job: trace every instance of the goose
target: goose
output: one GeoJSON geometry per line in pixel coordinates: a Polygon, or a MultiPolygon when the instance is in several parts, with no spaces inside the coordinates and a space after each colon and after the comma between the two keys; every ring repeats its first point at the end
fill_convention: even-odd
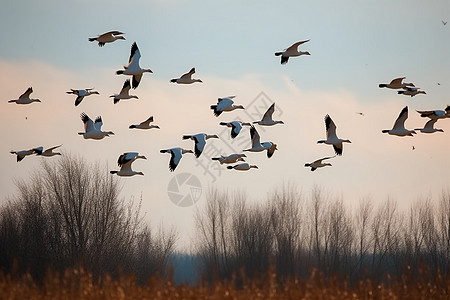
{"type": "Polygon", "coordinates": [[[351,143],[351,141],[347,139],[341,139],[337,137],[336,132],[336,125],[328,114],[325,116],[326,134],[326,140],[320,140],[316,142],[319,143],[324,143],[328,145],[332,145],[336,154],[338,155],[342,155],[343,151],[343,144],[344,142],[351,143]]]}
{"type": "Polygon", "coordinates": [[[154,119],[153,116],[151,116],[146,120],[144,121],[139,124],[135,125],[131,125],[130,124],[129,129],[150,129],[154,128],[159,129],[161,128],[157,125],[150,125],[151,121],[152,123],[154,119]]]}
{"type": "Polygon", "coordinates": [[[434,128],[434,124],[436,123],[438,119],[429,119],[431,120],[427,121],[424,127],[425,128],[418,128],[413,130],[417,130],[423,133],[428,133],[441,132],[445,132],[441,129],[438,129],[434,128]]]}
{"type": "Polygon", "coordinates": [[[142,69],[139,64],[139,62],[141,55],[137,45],[135,41],[132,45],[131,49],[131,53],[129,59],[129,64],[126,66],[124,66],[124,70],[120,70],[116,71],[117,76],[121,74],[126,75],[131,75],[132,77],[132,88],[135,89],[138,87],[142,77],[145,72],[153,73],[151,69],[142,69]]]}
{"type": "Polygon", "coordinates": [[[450,116],[450,105],[449,105],[444,109],[446,110],[439,110],[425,111],[421,111],[417,110],[417,111],[421,116],[422,117],[427,117],[431,119],[440,119],[449,118],[450,116]]]}
{"type": "Polygon", "coordinates": [[[251,126],[251,124],[246,122],[236,121],[233,121],[229,122],[220,122],[219,125],[226,126],[230,128],[231,128],[231,138],[234,139],[240,132],[243,126],[251,126]]]}
{"type": "Polygon", "coordinates": [[[271,142],[267,142],[261,143],[259,134],[256,129],[253,125],[251,125],[250,132],[252,146],[248,149],[244,149],[243,151],[256,152],[260,152],[266,150],[268,158],[270,158],[277,149],[277,145],[271,142]]]}
{"type": "Polygon", "coordinates": [[[216,160],[220,162],[220,164],[224,164],[235,163],[239,161],[245,161],[244,157],[246,157],[246,155],[244,154],[231,154],[227,156],[222,155],[219,157],[214,157],[210,159],[215,160],[216,160]]]}
{"type": "Polygon", "coordinates": [[[107,32],[97,36],[97,37],[88,38],[89,41],[92,42],[97,41],[99,46],[99,47],[103,47],[106,43],[111,43],[119,39],[121,39],[125,40],[125,37],[122,36],[123,32],[117,31],[111,31],[107,32]]]}
{"type": "Polygon", "coordinates": [[[447,21],[442,21],[444,20],[441,21],[444,26],[447,24],[447,21]]]}
{"type": "Polygon", "coordinates": [[[13,150],[9,152],[12,154],[16,154],[17,158],[17,162],[19,162],[25,158],[27,156],[39,153],[41,147],[38,147],[36,148],[31,149],[27,150],[15,151],[13,150]]]}
{"type": "Polygon", "coordinates": [[[175,171],[175,170],[179,163],[181,159],[183,154],[188,153],[195,153],[191,150],[189,150],[178,147],[174,148],[167,149],[161,150],[160,149],[160,153],[169,153],[171,154],[171,158],[169,162],[169,169],[171,172],[175,171]]]}
{"type": "Polygon", "coordinates": [[[419,89],[421,88],[409,87],[404,87],[403,90],[398,91],[397,93],[400,94],[410,96],[412,97],[418,94],[426,94],[426,92],[422,90],[419,89]]]}
{"type": "Polygon", "coordinates": [[[407,78],[405,77],[394,78],[389,84],[382,83],[378,85],[380,86],[378,87],[383,88],[398,89],[405,88],[409,86],[411,87],[415,87],[416,86],[412,83],[403,83],[403,79],[407,78]]]}
{"type": "Polygon", "coordinates": [[[113,135],[115,134],[111,131],[106,132],[100,130],[103,124],[101,116],[99,116],[95,119],[95,123],[83,112],[80,116],[84,124],[85,132],[80,132],[77,134],[82,135],[83,135],[84,139],[92,139],[99,140],[104,138],[106,136],[113,135]]]}
{"type": "Polygon", "coordinates": [[[117,103],[121,100],[132,99],[132,98],[139,99],[138,96],[128,94],[131,87],[130,81],[128,78],[124,83],[122,88],[119,94],[114,94],[109,97],[113,97],[113,101],[115,105],[117,103]]]}
{"type": "Polygon", "coordinates": [[[218,101],[216,105],[211,105],[210,108],[212,109],[215,116],[218,117],[222,112],[227,111],[227,112],[232,111],[236,109],[243,109],[245,108],[241,105],[235,105],[233,99],[237,96],[231,96],[223,98],[218,98],[218,101]]]}
{"type": "Polygon", "coordinates": [[[234,169],[240,171],[246,171],[251,169],[252,168],[258,169],[259,168],[255,165],[251,165],[247,163],[242,163],[232,166],[227,166],[227,169],[234,169]]]}
{"type": "Polygon", "coordinates": [[[180,84],[191,84],[197,82],[203,83],[202,80],[198,79],[192,79],[192,76],[195,72],[195,68],[193,68],[187,73],[183,74],[180,78],[172,79],[171,78],[170,82],[180,84]]]}
{"type": "Polygon", "coordinates": [[[42,102],[38,99],[32,99],[31,100],[30,95],[33,91],[32,87],[30,87],[21,95],[20,95],[18,99],[10,100],[9,99],[8,103],[25,104],[29,104],[33,102],[42,102]]]}
{"type": "Polygon", "coordinates": [[[417,133],[413,130],[407,130],[404,126],[405,121],[408,117],[408,108],[409,107],[405,106],[400,113],[394,124],[393,128],[390,130],[382,130],[382,133],[387,133],[391,135],[402,136],[400,137],[407,136],[414,136],[412,135],[417,133]]]}
{"type": "Polygon", "coordinates": [[[77,90],[75,89],[69,89],[72,90],[65,93],[69,94],[73,94],[77,95],[77,97],[75,101],[75,106],[77,106],[81,103],[84,98],[84,97],[89,96],[95,94],[99,94],[99,92],[98,91],[94,91],[92,88],[88,88],[86,89],[77,90]]]}
{"type": "Polygon", "coordinates": [[[311,163],[307,163],[303,166],[307,167],[311,167],[311,171],[315,171],[318,167],[319,168],[327,166],[333,166],[329,163],[323,163],[324,160],[330,159],[335,157],[336,155],[334,156],[321,158],[316,160],[311,163]]]}
{"type": "Polygon", "coordinates": [[[298,51],[298,46],[302,45],[302,44],[310,41],[309,38],[308,40],[300,41],[295,43],[283,51],[281,52],[275,52],[275,56],[281,56],[281,64],[285,64],[289,61],[289,57],[295,57],[303,55],[309,55],[311,54],[307,51],[298,51]]]}
{"type": "Polygon", "coordinates": [[[194,140],[195,144],[194,151],[195,157],[197,158],[201,155],[206,144],[206,140],[210,139],[211,138],[219,138],[216,134],[211,135],[203,133],[198,133],[200,134],[190,135],[183,135],[182,139],[185,140],[185,139],[189,139],[194,140]]]}
{"type": "Polygon", "coordinates": [[[136,175],[145,175],[141,172],[137,172],[132,170],[131,166],[134,161],[138,159],[147,159],[145,156],[141,155],[140,156],[138,152],[126,152],[122,154],[121,154],[118,159],[118,166],[121,167],[119,171],[110,171],[110,174],[115,174],[119,176],[128,177],[136,175]]]}
{"type": "Polygon", "coordinates": [[[43,147],[40,147],[33,149],[36,150],[38,156],[51,157],[57,155],[62,155],[61,153],[57,152],[53,152],[53,150],[62,146],[63,145],[60,145],[56,146],[49,148],[44,151],[43,152],[43,147]]]}
{"type": "Polygon", "coordinates": [[[261,120],[253,122],[254,124],[258,124],[262,126],[271,126],[277,124],[284,124],[284,122],[282,121],[274,121],[272,118],[275,108],[275,103],[273,103],[267,110],[264,114],[261,120]]]}

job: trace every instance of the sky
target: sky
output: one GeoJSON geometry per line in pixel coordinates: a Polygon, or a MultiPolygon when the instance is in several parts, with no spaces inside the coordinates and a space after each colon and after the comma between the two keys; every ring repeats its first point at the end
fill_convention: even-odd
{"type": "Polygon", "coordinates": [[[0,11],[0,26],[3,30],[0,51],[0,161],[2,168],[0,179],[0,205],[18,193],[14,181],[27,178],[39,167],[41,158],[30,156],[19,163],[8,151],[28,149],[39,146],[46,148],[62,144],[60,151],[85,158],[89,162],[101,164],[106,172],[117,169],[117,157],[125,151],[138,152],[149,159],[133,162],[133,169],[146,175],[120,179],[124,201],[143,198],[142,211],[150,225],[174,226],[180,234],[179,247],[189,249],[195,236],[193,214],[204,206],[209,188],[231,193],[243,191],[251,202],[264,203],[270,194],[286,185],[292,185],[307,196],[316,185],[335,197],[340,197],[352,208],[360,199],[369,198],[377,203],[394,198],[402,208],[422,198],[436,199],[449,188],[450,160],[447,155],[450,144],[450,120],[439,120],[435,125],[445,133],[423,134],[404,138],[382,134],[381,130],[390,129],[403,107],[409,106],[408,130],[423,127],[426,121],[415,110],[444,109],[450,102],[447,90],[450,86],[450,27],[442,22],[450,19],[449,1],[296,1],[188,1],[182,0],[124,1],[18,1],[6,0],[0,11]],[[249,130],[245,127],[236,140],[231,140],[228,130],[217,123],[231,120],[258,121],[267,107],[276,102],[274,118],[285,122],[271,127],[256,126],[262,141],[274,141],[279,148],[269,160],[264,153],[248,153],[246,161],[260,168],[241,173],[213,163],[209,157],[241,151],[250,146],[249,130]],[[154,71],[144,75],[139,87],[130,92],[140,98],[114,104],[110,95],[118,93],[128,76],[114,74],[127,63],[133,41],[137,43],[141,53],[140,66],[154,71]],[[336,123],[338,136],[353,142],[344,146],[343,156],[330,159],[333,166],[311,171],[303,164],[334,154],[331,146],[315,143],[325,137],[324,117],[328,113],[336,123]],[[219,134],[219,139],[208,140],[205,151],[199,159],[187,153],[174,173],[168,171],[169,155],[158,150],[174,147],[193,148],[193,142],[180,137],[195,133],[219,134]],[[83,131],[82,112],[93,118],[99,115],[103,118],[103,129],[116,134],[99,141],[85,140],[76,133],[83,131]],[[397,77],[403,77],[428,93],[411,98],[377,86],[397,77]],[[183,184],[178,195],[193,195],[196,201],[193,205],[183,207],[172,202],[174,182],[184,178],[194,179],[194,190],[183,184]],[[235,102],[247,108],[215,116],[209,107],[217,102],[217,98],[236,95],[235,102]],[[274,54],[301,40],[308,40],[300,49],[312,55],[293,58],[284,66],[274,54]],[[122,30],[126,39],[99,47],[87,39],[111,30],[122,30]],[[64,93],[70,89],[95,88],[100,94],[87,97],[78,107],[74,106],[75,96],[64,93]],[[178,85],[168,82],[193,68],[197,68],[194,76],[204,82],[190,85],[178,85]],[[32,97],[43,101],[23,106],[7,102],[18,97],[31,85],[34,91],[32,97]],[[160,130],[132,131],[127,127],[145,120],[152,115],[160,130]]]}

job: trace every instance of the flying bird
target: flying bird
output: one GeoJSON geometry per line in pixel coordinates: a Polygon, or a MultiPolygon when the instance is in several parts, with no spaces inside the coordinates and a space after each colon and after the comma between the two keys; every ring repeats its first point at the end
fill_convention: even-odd
{"type": "Polygon", "coordinates": [[[325,163],[322,161],[336,157],[334,156],[330,157],[326,157],[316,160],[311,163],[307,163],[303,166],[308,167],[312,168],[311,169],[311,171],[315,171],[318,167],[319,168],[327,166],[333,166],[329,163],[325,163]]]}
{"type": "Polygon", "coordinates": [[[227,112],[232,111],[236,109],[243,109],[245,108],[241,105],[235,105],[233,99],[237,96],[231,96],[223,98],[218,98],[218,101],[216,105],[211,105],[210,108],[212,109],[215,116],[218,117],[222,112],[227,111],[227,112]]]}
{"type": "Polygon", "coordinates": [[[12,154],[16,154],[17,158],[17,162],[19,162],[25,158],[27,156],[39,153],[41,147],[38,147],[36,148],[31,149],[27,150],[15,151],[13,150],[9,152],[12,154]]]}
{"type": "Polygon", "coordinates": [[[279,52],[275,52],[275,56],[281,56],[281,64],[285,64],[289,61],[289,57],[295,57],[303,55],[309,55],[311,54],[307,51],[298,51],[298,46],[299,46],[309,41],[309,38],[308,40],[300,41],[295,43],[283,51],[279,52]]]}
{"type": "Polygon", "coordinates": [[[229,128],[231,128],[231,138],[233,139],[237,137],[237,136],[240,132],[243,126],[251,126],[251,124],[246,122],[236,121],[233,121],[229,122],[220,122],[219,125],[226,126],[229,128]]]}
{"type": "Polygon", "coordinates": [[[251,165],[247,163],[242,163],[232,166],[227,166],[227,169],[234,169],[240,171],[246,171],[251,169],[252,168],[258,169],[259,168],[255,165],[251,165]]]}
{"type": "Polygon", "coordinates": [[[227,156],[222,155],[219,157],[214,157],[210,159],[214,160],[219,161],[220,164],[226,164],[235,163],[239,161],[245,161],[244,157],[246,157],[246,155],[244,154],[238,154],[234,153],[236,154],[231,154],[227,156]]]}
{"type": "Polygon", "coordinates": [[[262,126],[271,126],[277,124],[284,124],[284,122],[282,121],[274,121],[272,118],[275,108],[275,103],[273,103],[267,110],[264,114],[261,120],[253,122],[254,124],[258,124],[262,126]]]}
{"type": "Polygon", "coordinates": [[[398,91],[397,93],[400,94],[410,96],[412,97],[418,94],[426,94],[426,92],[422,90],[419,89],[421,88],[411,87],[404,87],[403,90],[398,91]]]}
{"type": "Polygon", "coordinates": [[[183,154],[188,153],[194,153],[192,152],[194,151],[185,149],[178,147],[174,148],[167,149],[161,150],[160,149],[160,153],[169,153],[171,154],[171,158],[169,162],[169,169],[172,173],[176,169],[181,159],[183,154]]]}
{"type": "Polygon", "coordinates": [[[138,87],[144,72],[153,73],[151,69],[144,69],[140,67],[139,62],[141,55],[137,45],[135,41],[132,45],[129,60],[129,64],[126,66],[124,66],[124,70],[120,70],[116,71],[117,76],[121,74],[126,75],[131,75],[132,77],[132,88],[135,89],[138,87]]]}
{"type": "Polygon", "coordinates": [[[99,47],[103,47],[106,43],[111,43],[119,39],[125,40],[125,37],[121,36],[125,33],[118,31],[110,31],[108,32],[107,32],[97,36],[98,37],[94,37],[87,39],[91,42],[97,41],[99,46],[99,47]]]}
{"type": "Polygon", "coordinates": [[[114,94],[109,97],[113,97],[113,101],[115,105],[117,103],[121,100],[132,99],[132,98],[139,99],[138,96],[128,94],[131,87],[130,81],[128,78],[124,83],[122,88],[119,94],[114,94]]]}
{"type": "Polygon", "coordinates": [[[86,89],[77,90],[75,89],[69,89],[71,90],[65,93],[69,94],[73,94],[77,95],[77,97],[75,101],[75,106],[77,106],[81,103],[84,98],[84,97],[89,96],[95,94],[99,94],[99,92],[98,91],[94,91],[92,88],[88,88],[86,89]]]}
{"type": "Polygon", "coordinates": [[[242,151],[256,152],[267,151],[267,154],[268,158],[272,157],[272,156],[277,149],[277,145],[271,142],[267,142],[261,143],[260,140],[260,136],[255,127],[252,125],[250,129],[251,144],[251,148],[245,149],[242,151]]]}
{"type": "Polygon", "coordinates": [[[118,171],[110,171],[111,174],[116,174],[119,176],[128,177],[136,175],[145,175],[141,172],[137,172],[133,170],[132,170],[131,166],[134,161],[138,159],[147,159],[145,156],[141,155],[140,156],[138,152],[126,152],[122,154],[121,154],[118,159],[118,165],[121,169],[118,171]]]}
{"type": "Polygon", "coordinates": [[[179,78],[171,79],[170,82],[180,84],[191,84],[197,82],[203,83],[202,82],[202,80],[198,79],[192,79],[192,76],[195,72],[195,68],[192,68],[189,72],[184,74],[179,78]]]}
{"type": "Polygon", "coordinates": [[[220,138],[216,135],[211,135],[203,133],[198,133],[200,134],[190,135],[183,135],[182,139],[184,140],[186,139],[190,139],[194,141],[195,142],[194,153],[196,158],[198,158],[202,153],[206,144],[206,140],[210,139],[211,138],[220,138]]]}
{"type": "Polygon", "coordinates": [[[394,135],[403,137],[404,136],[414,136],[412,135],[417,133],[413,130],[409,130],[404,127],[405,122],[408,117],[408,108],[409,107],[405,106],[400,113],[394,124],[393,128],[389,130],[382,130],[382,133],[387,133],[390,135],[394,135]]]}
{"type": "Polygon", "coordinates": [[[445,132],[441,129],[434,128],[434,124],[436,123],[438,119],[429,119],[431,120],[427,121],[424,127],[425,128],[418,128],[413,130],[417,130],[423,133],[428,133],[441,132],[445,132]]]}
{"type": "Polygon", "coordinates": [[[447,21],[442,21],[444,20],[441,21],[444,26],[447,24],[447,21]]]}
{"type": "Polygon", "coordinates": [[[38,99],[34,99],[30,98],[30,95],[33,91],[32,87],[30,87],[21,95],[20,95],[18,99],[10,100],[9,99],[8,103],[25,104],[29,104],[33,102],[42,102],[38,99]]]}
{"type": "Polygon", "coordinates": [[[44,151],[43,152],[43,147],[38,147],[34,149],[36,152],[38,156],[51,157],[57,155],[62,155],[61,153],[57,152],[53,152],[53,150],[58,148],[62,146],[63,145],[60,145],[56,146],[49,148],[44,151]]]}
{"type": "Polygon", "coordinates": [[[84,124],[85,132],[80,132],[77,134],[82,135],[83,135],[84,139],[93,139],[98,140],[102,139],[106,136],[114,135],[115,134],[111,131],[106,132],[101,130],[101,128],[103,124],[101,116],[99,116],[95,119],[95,123],[83,112],[80,116],[84,124]]]}
{"type": "Polygon", "coordinates": [[[439,110],[425,111],[421,111],[417,110],[421,117],[427,117],[431,119],[440,119],[449,118],[450,116],[450,105],[449,105],[444,109],[446,110],[439,110]]]}
{"type": "Polygon", "coordinates": [[[150,125],[150,123],[154,121],[153,115],[152,117],[151,115],[148,119],[140,123],[141,124],[131,125],[130,124],[129,129],[150,129],[154,128],[159,129],[161,128],[157,125],[150,125]]]}
{"type": "Polygon", "coordinates": [[[383,83],[379,84],[379,87],[382,88],[399,89],[409,87],[414,87],[416,86],[412,83],[403,83],[403,80],[407,77],[399,77],[401,78],[396,78],[394,79],[388,84],[383,83]]]}
{"type": "Polygon", "coordinates": [[[342,155],[343,151],[343,144],[344,142],[349,143],[351,143],[351,141],[347,139],[341,139],[337,137],[336,132],[336,125],[328,114],[325,116],[326,136],[326,140],[320,140],[316,142],[319,143],[324,143],[328,145],[332,145],[336,154],[338,155],[342,155]]]}

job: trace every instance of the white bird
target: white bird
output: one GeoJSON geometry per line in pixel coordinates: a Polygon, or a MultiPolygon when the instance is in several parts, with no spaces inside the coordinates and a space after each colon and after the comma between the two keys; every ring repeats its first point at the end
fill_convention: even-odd
{"type": "Polygon", "coordinates": [[[266,150],[268,158],[270,158],[274,153],[276,149],[277,151],[277,145],[271,142],[267,142],[261,143],[260,140],[260,136],[255,127],[252,125],[250,129],[251,143],[251,148],[242,150],[244,151],[255,152],[260,152],[266,150]]]}
{"type": "Polygon", "coordinates": [[[400,113],[394,124],[393,128],[390,130],[382,130],[382,133],[387,133],[391,135],[402,136],[400,137],[407,136],[414,136],[412,135],[417,133],[413,130],[409,130],[404,127],[405,122],[408,117],[408,108],[409,107],[405,106],[400,113]]]}
{"type": "Polygon", "coordinates": [[[119,39],[121,39],[125,40],[125,37],[122,36],[123,32],[117,31],[110,31],[108,32],[107,32],[97,36],[98,37],[94,37],[87,39],[91,42],[97,41],[99,46],[102,47],[107,43],[111,43],[119,39]]]}
{"type": "Polygon", "coordinates": [[[438,129],[434,128],[434,124],[436,123],[438,119],[429,119],[431,120],[427,121],[424,127],[425,128],[418,128],[413,130],[417,130],[423,133],[428,133],[441,132],[445,132],[441,129],[438,129]]]}
{"type": "Polygon", "coordinates": [[[139,62],[141,55],[137,45],[135,41],[131,47],[131,51],[129,59],[129,64],[126,66],[124,66],[124,70],[120,70],[116,71],[117,76],[121,74],[126,75],[131,75],[132,77],[132,88],[135,89],[137,88],[140,82],[142,77],[145,72],[153,73],[151,69],[144,69],[140,67],[139,62]]]}
{"type": "Polygon", "coordinates": [[[183,135],[182,139],[185,140],[185,139],[189,139],[194,140],[195,144],[194,151],[194,153],[197,159],[200,156],[203,151],[206,144],[206,140],[207,140],[211,138],[220,138],[216,135],[211,135],[203,133],[198,133],[200,134],[190,135],[183,135]]]}
{"type": "Polygon", "coordinates": [[[92,88],[88,88],[86,89],[77,90],[75,89],[70,89],[72,90],[65,93],[69,94],[73,94],[77,95],[77,97],[75,101],[75,106],[77,106],[81,103],[84,98],[84,97],[89,96],[93,94],[99,94],[99,92],[98,91],[94,91],[92,88]]]}
{"type": "Polygon", "coordinates": [[[132,99],[132,98],[139,99],[138,96],[128,94],[131,87],[130,81],[128,78],[124,83],[122,88],[119,94],[114,94],[109,97],[113,97],[113,101],[115,105],[117,103],[121,100],[132,99]]]}
{"type": "Polygon", "coordinates": [[[126,152],[119,156],[118,161],[118,166],[121,167],[119,171],[110,171],[111,174],[117,174],[118,176],[122,176],[127,177],[137,175],[145,175],[141,172],[137,172],[132,170],[131,166],[134,161],[141,158],[142,159],[147,159],[146,157],[136,152],[126,152]]]}
{"type": "Polygon", "coordinates": [[[151,116],[146,120],[144,121],[139,124],[135,125],[131,125],[130,124],[129,129],[150,129],[155,128],[159,129],[161,128],[157,125],[150,125],[150,123],[154,121],[154,120],[153,116],[151,116]]]}
{"type": "Polygon", "coordinates": [[[25,104],[29,104],[33,102],[42,102],[38,99],[32,99],[31,100],[30,95],[33,91],[32,87],[30,87],[21,95],[20,95],[18,99],[10,100],[9,99],[8,103],[25,104]]]}
{"type": "Polygon", "coordinates": [[[220,122],[219,125],[226,126],[230,128],[231,128],[231,138],[234,139],[240,132],[243,126],[251,126],[251,124],[246,122],[236,121],[233,121],[229,122],[220,122]]]}
{"type": "Polygon", "coordinates": [[[171,158],[169,162],[169,169],[172,173],[175,170],[179,163],[181,159],[183,154],[188,153],[193,153],[193,151],[177,147],[176,148],[172,148],[168,149],[160,150],[160,153],[169,153],[171,154],[171,158]]]}
{"type": "Polygon", "coordinates": [[[258,169],[259,168],[255,165],[251,165],[247,163],[242,163],[232,166],[227,166],[227,169],[233,169],[241,171],[246,171],[252,169],[250,168],[254,168],[258,169]]]}
{"type": "Polygon", "coordinates": [[[261,120],[253,122],[254,124],[258,124],[262,126],[271,126],[277,124],[284,124],[284,122],[282,121],[274,121],[272,118],[275,108],[275,103],[273,103],[267,110],[264,114],[261,120]]]}
{"type": "Polygon", "coordinates": [[[421,111],[417,110],[417,111],[421,116],[422,117],[427,117],[431,119],[440,119],[449,118],[450,116],[450,105],[449,105],[444,109],[446,110],[439,110],[425,111],[421,111]]]}
{"type": "Polygon", "coordinates": [[[220,164],[224,164],[235,163],[239,161],[245,161],[244,157],[246,157],[246,155],[244,154],[231,154],[227,156],[222,155],[219,157],[214,157],[210,159],[215,160],[216,160],[220,162],[220,164]]]}
{"type": "Polygon", "coordinates": [[[192,76],[195,72],[195,68],[193,68],[187,73],[183,74],[180,78],[172,79],[171,78],[170,82],[180,84],[191,84],[197,82],[203,83],[202,82],[202,80],[198,79],[192,79],[192,76]]]}
{"type": "Polygon", "coordinates": [[[237,96],[231,96],[223,98],[218,98],[218,101],[216,105],[211,105],[210,108],[212,109],[215,116],[218,117],[222,112],[227,111],[227,112],[232,111],[236,109],[243,109],[245,108],[241,105],[235,105],[233,100],[231,100],[237,96]]]}
{"type": "Polygon", "coordinates": [[[351,143],[351,141],[347,139],[341,139],[337,137],[336,132],[336,125],[328,114],[325,116],[326,134],[326,140],[320,140],[316,142],[319,143],[324,143],[328,145],[332,145],[336,154],[338,155],[342,155],[343,151],[343,144],[344,142],[351,143]]]}
{"type": "Polygon", "coordinates": [[[38,147],[34,149],[36,152],[38,156],[51,157],[57,155],[62,155],[61,153],[57,152],[53,152],[53,150],[62,146],[63,145],[59,145],[57,146],[56,146],[49,148],[44,151],[43,152],[43,147],[38,147]]]}
{"type": "Polygon", "coordinates": [[[426,94],[426,92],[422,90],[419,89],[421,88],[411,87],[404,87],[403,90],[398,91],[397,93],[400,94],[410,96],[412,97],[418,94],[426,94]]]}
{"type": "Polygon", "coordinates": [[[405,88],[409,86],[411,87],[415,87],[416,86],[412,83],[403,83],[403,79],[407,78],[405,77],[399,77],[401,78],[397,78],[393,79],[389,84],[382,83],[378,85],[380,86],[378,87],[383,88],[398,89],[405,88]]]}
{"type": "Polygon", "coordinates": [[[298,46],[309,41],[309,40],[310,39],[298,42],[297,42],[292,45],[283,51],[281,52],[275,52],[275,56],[281,56],[281,64],[285,64],[288,62],[289,58],[290,57],[294,57],[304,55],[309,55],[311,54],[307,51],[298,51],[298,46]]]}
{"type": "Polygon", "coordinates": [[[307,167],[311,167],[311,171],[315,171],[318,167],[319,168],[327,166],[333,166],[329,163],[323,163],[324,160],[330,159],[336,157],[334,156],[330,157],[326,157],[316,160],[311,163],[307,163],[303,166],[307,167]]]}
{"type": "Polygon", "coordinates": [[[83,135],[84,139],[92,139],[99,140],[104,138],[106,136],[113,135],[115,134],[111,131],[106,132],[100,130],[103,124],[101,116],[98,116],[95,120],[95,124],[84,112],[80,115],[84,124],[85,132],[80,132],[77,134],[82,135],[83,135]]]}
{"type": "Polygon", "coordinates": [[[17,162],[19,162],[25,158],[25,157],[31,155],[36,154],[40,151],[39,150],[40,147],[31,149],[27,150],[15,151],[13,150],[9,152],[12,154],[16,154],[17,158],[17,162]]]}
{"type": "Polygon", "coordinates": [[[447,24],[447,21],[442,21],[444,20],[441,21],[444,26],[447,24]]]}

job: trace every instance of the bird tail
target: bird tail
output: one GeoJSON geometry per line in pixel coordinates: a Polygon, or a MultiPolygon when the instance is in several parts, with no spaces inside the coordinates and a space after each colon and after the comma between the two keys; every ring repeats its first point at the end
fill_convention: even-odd
{"type": "Polygon", "coordinates": [[[396,92],[399,94],[404,94],[405,91],[401,90],[401,91],[396,92]]]}
{"type": "Polygon", "coordinates": [[[387,84],[379,84],[379,88],[383,88],[387,87],[387,84]]]}
{"type": "Polygon", "coordinates": [[[96,38],[89,38],[87,39],[91,42],[96,41],[96,38]]]}
{"type": "Polygon", "coordinates": [[[124,70],[119,70],[115,72],[117,73],[115,74],[120,75],[124,73],[124,70]]]}
{"type": "Polygon", "coordinates": [[[110,174],[117,174],[119,172],[117,171],[110,171],[110,174]]]}
{"type": "Polygon", "coordinates": [[[310,163],[307,163],[303,166],[308,167],[312,166],[311,165],[310,163]]]}
{"type": "Polygon", "coordinates": [[[382,133],[388,133],[390,131],[388,130],[382,130],[382,133]]]}
{"type": "Polygon", "coordinates": [[[325,140],[320,140],[318,141],[316,142],[318,143],[325,143],[325,140]]]}
{"type": "Polygon", "coordinates": [[[183,135],[182,139],[185,140],[185,139],[189,139],[192,137],[189,135],[183,135]]]}
{"type": "Polygon", "coordinates": [[[282,55],[283,52],[275,52],[275,56],[279,56],[282,55]]]}

